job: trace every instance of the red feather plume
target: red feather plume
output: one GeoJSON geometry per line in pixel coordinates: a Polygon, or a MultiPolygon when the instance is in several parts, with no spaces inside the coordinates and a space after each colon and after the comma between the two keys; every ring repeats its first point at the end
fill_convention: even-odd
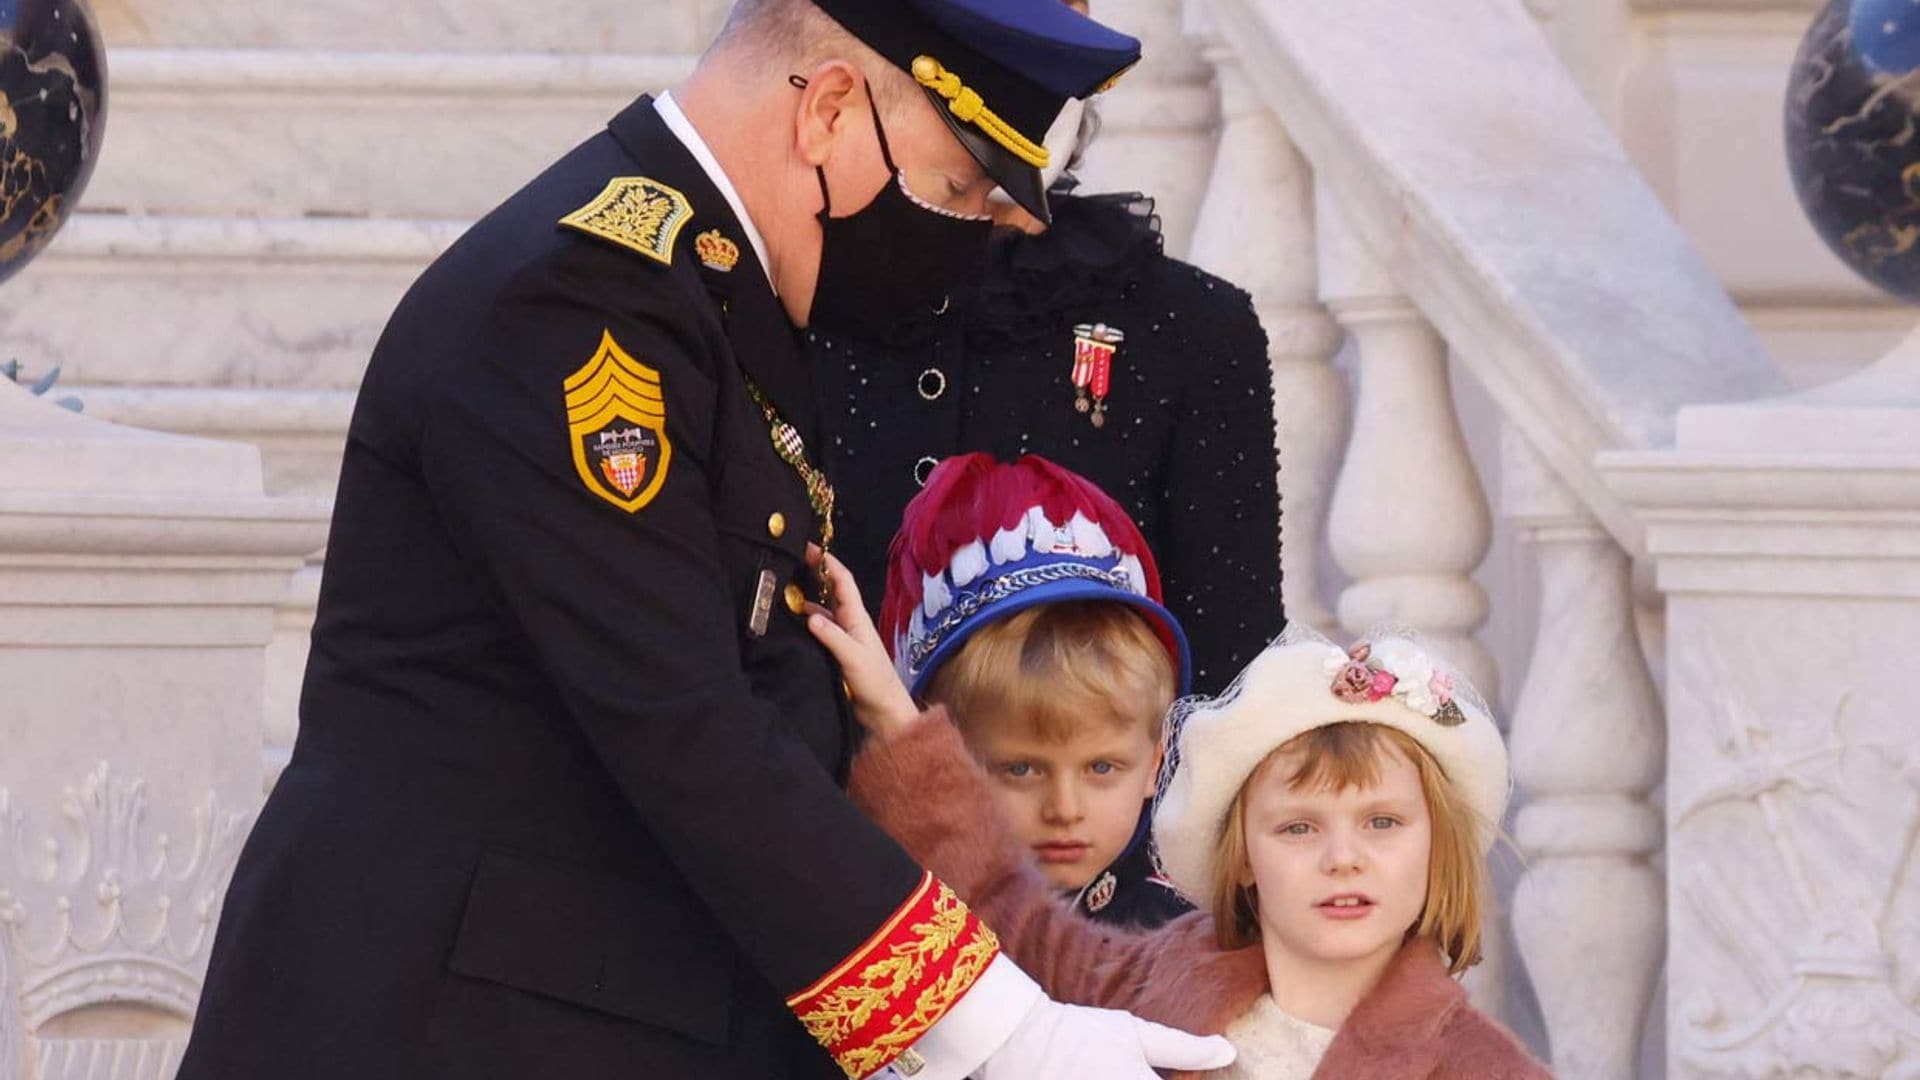
{"type": "Polygon", "coordinates": [[[913,610],[923,601],[924,575],[943,573],[955,552],[973,541],[989,542],[996,532],[1013,527],[1036,505],[1048,519],[1064,525],[1077,512],[1099,525],[1120,552],[1138,558],[1145,576],[1148,597],[1161,601],[1161,587],[1156,565],[1140,531],[1122,507],[1091,481],[1038,455],[1025,455],[1010,464],[997,463],[990,454],[977,452],[949,457],[932,471],[922,491],[906,506],[901,527],[891,542],[880,629],[890,651],[909,625],[913,610]]]}

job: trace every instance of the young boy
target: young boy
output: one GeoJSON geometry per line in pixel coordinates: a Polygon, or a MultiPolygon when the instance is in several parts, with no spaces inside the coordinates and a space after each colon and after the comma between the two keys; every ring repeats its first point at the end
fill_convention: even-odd
{"type": "Polygon", "coordinates": [[[1148,835],[1149,809],[1162,759],[1163,717],[1176,695],[1186,691],[1190,675],[1184,631],[1161,603],[1158,573],[1137,527],[1113,500],[1089,481],[1036,455],[1001,465],[985,454],[968,454],[942,462],[907,509],[891,548],[880,630],[913,697],[948,707],[973,753],[991,776],[997,802],[1044,875],[1090,917],[1110,924],[1152,928],[1190,909],[1155,871],[1148,835]]]}

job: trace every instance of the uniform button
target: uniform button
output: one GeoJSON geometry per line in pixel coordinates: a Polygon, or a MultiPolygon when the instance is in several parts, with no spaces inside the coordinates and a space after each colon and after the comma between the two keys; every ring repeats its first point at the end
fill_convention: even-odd
{"type": "Polygon", "coordinates": [[[783,513],[776,511],[769,516],[767,523],[767,531],[771,537],[777,539],[782,537],[786,530],[786,519],[783,513]]]}
{"type": "Polygon", "coordinates": [[[789,582],[784,592],[784,600],[790,612],[795,615],[801,615],[805,610],[805,593],[797,583],[789,582]]]}
{"type": "Polygon", "coordinates": [[[938,463],[937,459],[930,456],[923,456],[916,463],[913,470],[914,479],[917,486],[924,487],[934,469],[938,463]]]}
{"type": "Polygon", "coordinates": [[[922,399],[930,402],[938,399],[947,391],[948,379],[939,368],[929,368],[921,373],[918,382],[918,391],[922,399]]]}

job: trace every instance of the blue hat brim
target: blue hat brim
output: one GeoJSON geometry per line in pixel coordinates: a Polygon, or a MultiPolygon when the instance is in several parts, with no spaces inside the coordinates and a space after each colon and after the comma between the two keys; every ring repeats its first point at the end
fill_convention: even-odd
{"type": "Polygon", "coordinates": [[[1176,697],[1185,697],[1191,690],[1191,661],[1188,641],[1178,620],[1164,606],[1148,597],[1119,590],[1110,585],[1086,579],[1068,579],[1029,587],[992,605],[990,609],[965,622],[936,647],[912,679],[909,690],[917,699],[923,694],[934,673],[963,646],[972,635],[986,626],[1038,605],[1073,600],[1094,600],[1127,604],[1150,616],[1177,648],[1176,697]]]}

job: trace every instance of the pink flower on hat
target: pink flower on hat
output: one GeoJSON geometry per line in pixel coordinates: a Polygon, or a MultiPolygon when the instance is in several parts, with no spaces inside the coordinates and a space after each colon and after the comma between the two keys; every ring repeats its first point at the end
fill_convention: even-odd
{"type": "Polygon", "coordinates": [[[1372,700],[1370,693],[1373,682],[1373,672],[1364,662],[1349,660],[1338,668],[1331,690],[1336,698],[1350,704],[1361,704],[1372,700]]]}
{"type": "Polygon", "coordinates": [[[1446,672],[1435,669],[1429,681],[1429,690],[1433,697],[1442,705],[1449,703],[1453,700],[1453,694],[1455,687],[1453,678],[1446,672]]]}
{"type": "Polygon", "coordinates": [[[1384,670],[1373,670],[1368,695],[1368,701],[1378,701],[1392,695],[1398,680],[1392,673],[1384,670]]]}

